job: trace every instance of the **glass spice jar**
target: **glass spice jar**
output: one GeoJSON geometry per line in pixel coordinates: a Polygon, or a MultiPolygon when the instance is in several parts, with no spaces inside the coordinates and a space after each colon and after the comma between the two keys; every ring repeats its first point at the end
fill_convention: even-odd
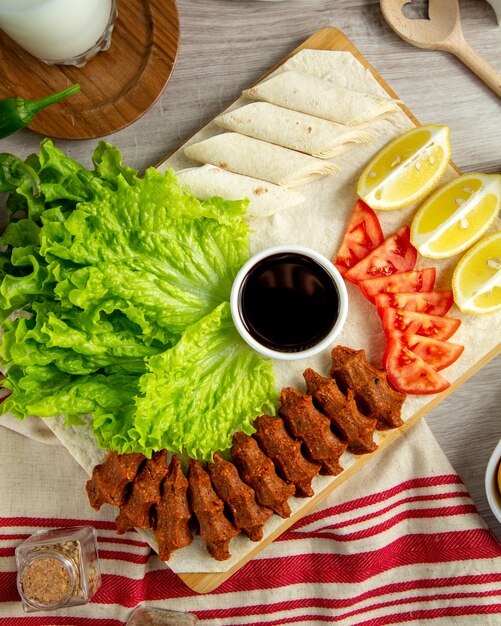
{"type": "Polygon", "coordinates": [[[75,527],[37,531],[16,548],[17,585],[25,612],[44,611],[85,604],[87,603],[100,586],[101,580],[95,530],[89,526],[75,527]]]}
{"type": "Polygon", "coordinates": [[[147,607],[139,604],[134,610],[127,621],[126,626],[196,626],[199,622],[195,615],[186,613],[153,607],[147,607]]]}

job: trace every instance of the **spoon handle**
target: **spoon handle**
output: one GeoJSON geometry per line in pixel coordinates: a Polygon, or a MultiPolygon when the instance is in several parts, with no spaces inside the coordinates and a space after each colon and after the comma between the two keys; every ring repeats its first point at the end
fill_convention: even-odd
{"type": "Polygon", "coordinates": [[[501,98],[501,74],[493,67],[477,52],[465,41],[461,34],[452,39],[446,49],[457,57],[466,65],[482,80],[501,98]]]}

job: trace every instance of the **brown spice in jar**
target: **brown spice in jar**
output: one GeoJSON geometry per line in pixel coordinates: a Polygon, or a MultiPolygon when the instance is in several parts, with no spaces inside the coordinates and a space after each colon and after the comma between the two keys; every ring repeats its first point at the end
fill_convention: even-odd
{"type": "Polygon", "coordinates": [[[29,565],[23,574],[21,582],[25,595],[32,601],[45,606],[50,606],[58,603],[66,596],[69,590],[70,582],[68,572],[62,563],[56,559],[47,557],[36,560],[29,565]]]}

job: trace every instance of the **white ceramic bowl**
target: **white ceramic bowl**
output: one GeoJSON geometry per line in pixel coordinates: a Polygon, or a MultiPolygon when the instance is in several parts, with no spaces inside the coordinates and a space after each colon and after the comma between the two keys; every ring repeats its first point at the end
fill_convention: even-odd
{"type": "Polygon", "coordinates": [[[233,321],[240,335],[249,346],[260,354],[268,358],[284,360],[295,360],[310,357],[329,347],[340,332],[346,320],[348,309],[348,295],[343,278],[330,260],[314,250],[306,247],[289,245],[268,248],[251,257],[242,267],[235,278],[230,295],[230,304],[233,321]],[[334,324],[326,336],[314,345],[306,349],[292,352],[275,350],[260,343],[248,331],[243,321],[241,311],[241,289],[247,275],[255,265],[268,257],[282,253],[296,253],[304,256],[314,261],[327,272],[335,286],[338,296],[338,315],[334,324]]]}
{"type": "Polygon", "coordinates": [[[497,480],[498,469],[501,462],[501,439],[493,452],[488,463],[485,476],[485,489],[489,506],[497,519],[501,524],[501,494],[498,487],[497,480]]]}

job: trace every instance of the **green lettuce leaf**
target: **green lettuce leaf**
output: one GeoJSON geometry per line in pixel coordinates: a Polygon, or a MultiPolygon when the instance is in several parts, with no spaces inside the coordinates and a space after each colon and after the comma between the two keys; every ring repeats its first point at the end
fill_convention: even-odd
{"type": "Polygon", "coordinates": [[[56,415],[65,415],[68,424],[81,425],[85,424],[82,417],[88,414],[99,413],[104,424],[105,415],[109,415],[108,421],[120,421],[120,435],[127,437],[134,413],[134,398],[138,391],[138,376],[125,373],[118,373],[109,375],[97,374],[84,376],[64,375],[54,366],[39,366],[33,365],[22,369],[17,366],[9,367],[9,375],[4,387],[13,390],[4,402],[4,409],[21,418],[27,414],[42,417],[50,417],[56,415]]]}
{"type": "Polygon", "coordinates": [[[4,322],[2,341],[0,352],[4,366],[17,365],[26,367],[34,363],[44,366],[54,363],[61,372],[79,375],[90,373],[115,365],[119,362],[130,371],[136,371],[139,375],[146,371],[145,358],[161,352],[164,346],[158,343],[148,344],[140,339],[140,329],[123,316],[116,314],[105,319],[76,310],[66,310],[56,303],[47,301],[40,303],[34,302],[31,307],[32,313],[4,322]]]}
{"type": "Polygon", "coordinates": [[[247,349],[232,325],[228,301],[233,279],[249,255],[249,229],[243,218],[248,200],[228,202],[216,197],[202,202],[181,188],[172,169],[162,174],[151,168],[142,177],[122,163],[119,151],[101,141],[93,156],[93,170],[88,170],[58,149],[48,140],[42,141],[39,156],[32,155],[24,162],[11,155],[0,155],[0,191],[8,191],[9,224],[0,240],[0,317],[2,336],[0,351],[6,387],[13,391],[3,407],[22,419],[27,415],[65,415],[71,423],[80,423],[79,415],[92,414],[92,427],[100,446],[121,452],[142,451],[148,454],[163,447],[205,458],[229,444],[234,430],[251,431],[251,422],[265,404],[275,404],[271,364],[247,349]]]}
{"type": "Polygon", "coordinates": [[[137,406],[135,428],[139,435],[138,442],[142,449],[167,449],[209,459],[215,450],[224,450],[230,446],[233,433],[239,428],[250,435],[253,431],[252,422],[262,411],[265,404],[274,404],[275,396],[272,362],[262,358],[245,344],[238,334],[232,322],[229,303],[224,302],[206,317],[189,327],[175,347],[148,359],[148,373],[140,378],[141,395],[136,400],[137,406]],[[186,416],[181,420],[177,419],[179,415],[186,416]]]}
{"type": "Polygon", "coordinates": [[[153,332],[167,343],[177,339],[186,327],[205,316],[223,301],[228,300],[233,280],[239,268],[248,257],[248,228],[242,221],[229,226],[209,218],[171,220],[162,234],[137,229],[107,230],[100,228],[87,228],[87,219],[77,226],[75,220],[69,219],[63,224],[48,224],[42,228],[42,254],[51,260],[51,272],[57,272],[60,279],[55,289],[56,297],[66,306],[77,306],[83,310],[108,305],[112,302],[114,307],[143,328],[144,332],[153,332]],[[61,225],[66,230],[61,237],[61,225]],[[52,227],[57,228],[57,236],[52,227]]]}

